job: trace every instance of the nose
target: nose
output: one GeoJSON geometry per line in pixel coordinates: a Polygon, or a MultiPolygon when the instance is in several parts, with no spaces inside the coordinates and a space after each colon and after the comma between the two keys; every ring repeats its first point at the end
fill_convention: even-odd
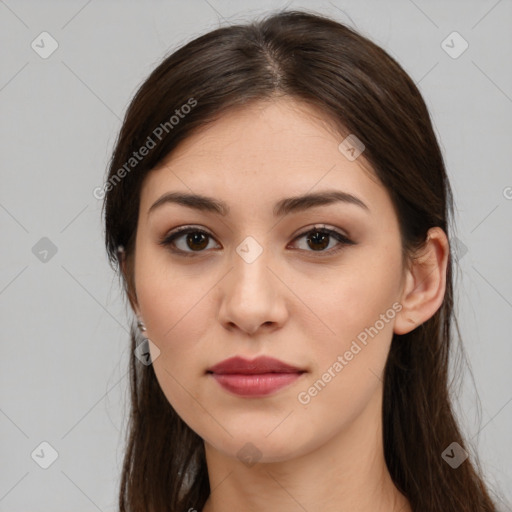
{"type": "Polygon", "coordinates": [[[253,335],[260,330],[270,331],[280,328],[284,323],[288,315],[285,293],[286,288],[277,276],[278,272],[272,268],[273,264],[267,256],[265,249],[256,260],[249,263],[235,252],[231,262],[233,268],[220,283],[221,303],[219,311],[219,320],[224,327],[229,330],[239,329],[247,334],[253,335]]]}

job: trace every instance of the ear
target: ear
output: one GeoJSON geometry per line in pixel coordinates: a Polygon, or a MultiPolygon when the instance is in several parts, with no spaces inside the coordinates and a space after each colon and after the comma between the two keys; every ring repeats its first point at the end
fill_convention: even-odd
{"type": "Polygon", "coordinates": [[[446,286],[446,273],[449,255],[449,243],[445,233],[439,226],[429,229],[425,245],[411,262],[405,277],[400,301],[402,308],[396,317],[394,328],[395,334],[406,334],[432,317],[442,304],[444,298],[446,286]]]}

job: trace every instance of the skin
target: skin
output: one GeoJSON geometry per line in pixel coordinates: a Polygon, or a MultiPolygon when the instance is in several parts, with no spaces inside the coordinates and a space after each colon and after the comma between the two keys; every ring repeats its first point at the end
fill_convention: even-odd
{"type": "Polygon", "coordinates": [[[135,288],[130,302],[136,314],[144,321],[152,347],[154,369],[163,392],[178,414],[204,441],[212,492],[203,510],[209,512],[238,510],[257,511],[411,511],[409,503],[393,484],[385,463],[382,442],[382,376],[393,333],[405,334],[435,314],[444,297],[448,247],[447,235],[439,228],[431,228],[427,244],[413,265],[402,260],[399,225],[389,194],[376,177],[362,167],[364,155],[351,162],[337,148],[343,138],[310,107],[285,97],[273,101],[259,102],[228,113],[184,141],[159,167],[151,171],[142,185],[135,251],[135,288]],[[226,391],[205,372],[211,366],[236,354],[250,359],[265,354],[306,370],[298,380],[268,397],[242,398],[226,391]],[[274,203],[286,197],[333,189],[346,191],[360,198],[370,210],[339,202],[273,218],[274,203]],[[310,388],[350,347],[357,336],[391,310],[395,314],[344,367],[305,405],[297,396],[310,388]],[[225,217],[169,202],[148,214],[149,208],[162,194],[173,191],[203,194],[227,202],[231,213],[225,217]],[[187,243],[187,234],[175,241],[176,246],[196,257],[179,256],[157,242],[173,229],[191,224],[212,234],[203,250],[187,243]],[[356,243],[329,255],[329,249],[340,246],[332,236],[322,249],[297,236],[320,224],[337,230],[356,243]],[[264,252],[249,264],[235,250],[247,236],[253,236],[264,252]],[[257,463],[249,466],[236,455],[249,442],[257,448],[257,463]],[[395,302],[402,306],[398,312],[391,307],[395,302]]]}

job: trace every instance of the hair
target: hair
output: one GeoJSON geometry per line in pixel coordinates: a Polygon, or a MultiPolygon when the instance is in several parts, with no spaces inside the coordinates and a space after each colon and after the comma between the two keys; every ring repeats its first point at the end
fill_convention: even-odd
{"type": "MultiPolygon", "coordinates": [[[[416,250],[424,245],[429,229],[438,225],[449,237],[449,222],[453,216],[453,198],[443,159],[424,100],[411,78],[387,52],[356,31],[323,15],[300,11],[278,11],[250,23],[221,27],[192,40],[164,58],[136,92],[128,108],[110,161],[104,199],[105,239],[110,265],[119,270],[119,246],[124,247],[125,269],[119,273],[128,299],[135,297],[133,263],[141,185],[146,175],[176,148],[178,144],[199,129],[221,117],[228,111],[258,101],[272,101],[284,96],[313,107],[343,135],[353,134],[365,144],[364,158],[389,193],[399,221],[403,253],[411,262],[416,250]],[[134,153],[144,146],[150,147],[149,140],[154,143],[145,156],[134,163],[134,153]]],[[[453,326],[461,336],[453,310],[452,251],[448,260],[445,297],[441,306],[432,317],[406,335],[394,335],[385,368],[382,412],[384,457],[394,484],[407,497],[414,512],[479,512],[496,510],[475,460],[469,458],[455,470],[442,459],[441,453],[454,441],[466,448],[450,399],[449,365],[453,326]]],[[[201,510],[210,492],[203,440],[180,418],[161,391],[152,365],[143,365],[135,356],[138,331],[132,322],[130,367],[131,389],[131,411],[119,492],[120,512],[152,512],[201,510]]]]}

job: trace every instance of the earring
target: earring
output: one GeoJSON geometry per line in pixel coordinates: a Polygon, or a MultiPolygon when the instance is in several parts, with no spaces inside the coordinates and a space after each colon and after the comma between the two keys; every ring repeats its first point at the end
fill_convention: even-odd
{"type": "Polygon", "coordinates": [[[143,332],[147,330],[146,327],[141,319],[138,319],[137,326],[141,332],[143,332]]]}

